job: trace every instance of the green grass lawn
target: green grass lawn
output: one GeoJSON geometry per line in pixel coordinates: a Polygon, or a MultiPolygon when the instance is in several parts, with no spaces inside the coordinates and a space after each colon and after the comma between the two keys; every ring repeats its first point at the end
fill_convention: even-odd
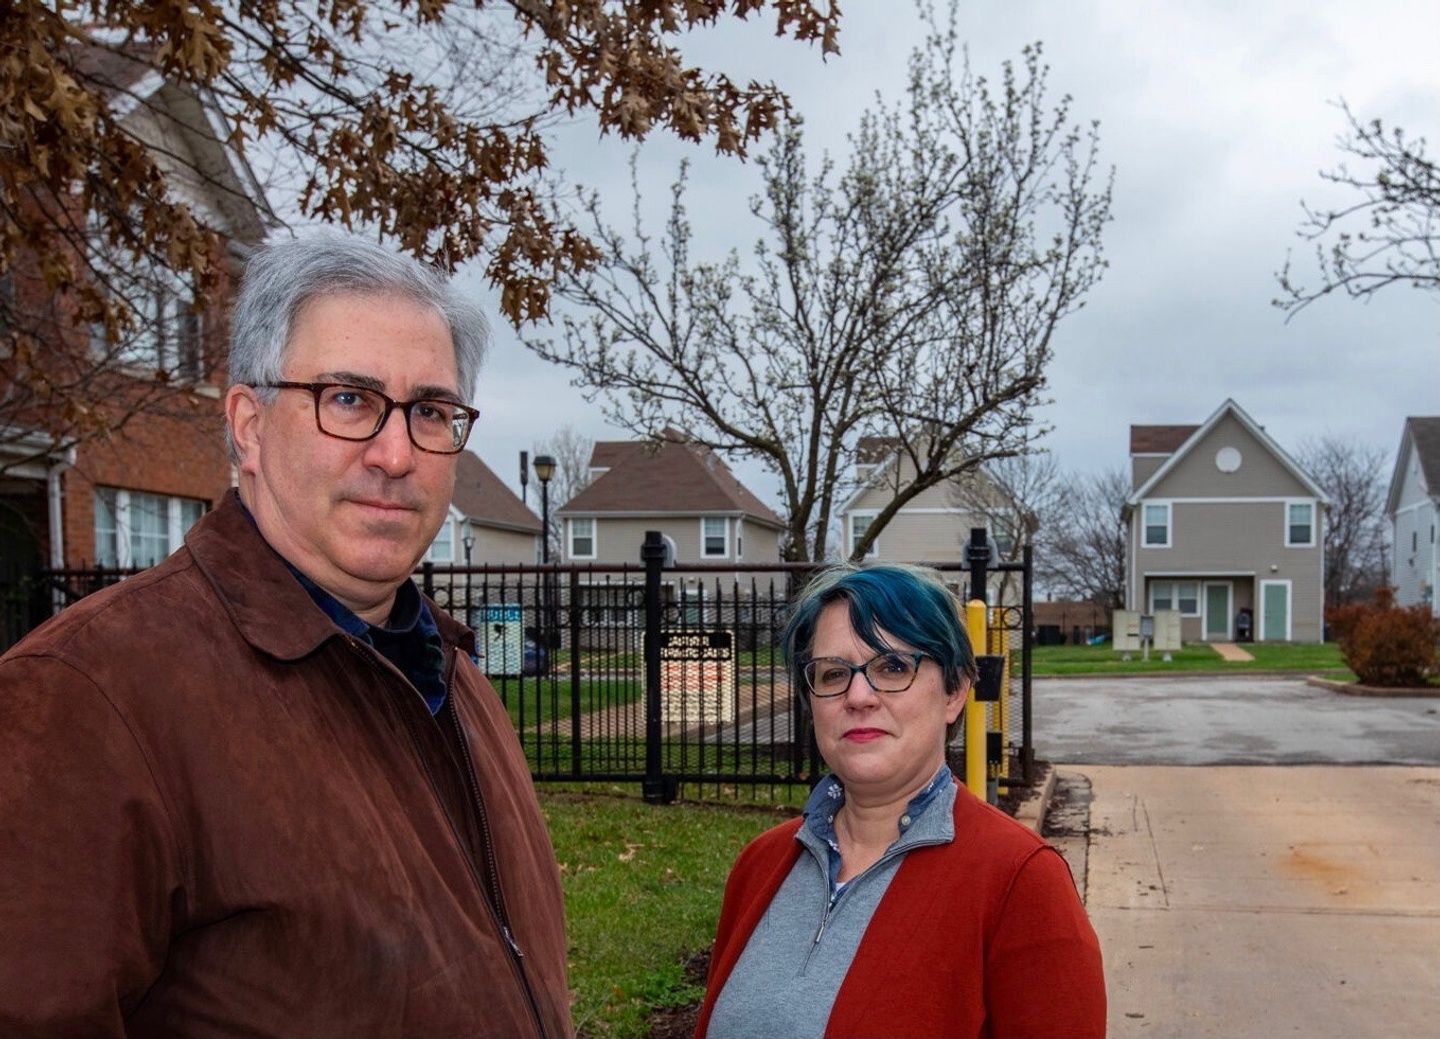
{"type": "Polygon", "coordinates": [[[1108,644],[1096,646],[1035,646],[1032,657],[1034,674],[1038,676],[1096,674],[1211,672],[1234,673],[1257,672],[1293,672],[1322,675],[1342,680],[1353,680],[1354,676],[1346,667],[1337,644],[1319,644],[1251,643],[1242,647],[1254,657],[1251,661],[1227,662],[1208,644],[1195,642],[1170,653],[1171,661],[1164,660],[1165,654],[1152,649],[1146,661],[1138,651],[1123,655],[1108,644]]]}
{"type": "Polygon", "coordinates": [[[685,959],[709,948],[718,918],[724,884],[737,853],[751,838],[793,814],[793,809],[696,803],[649,805],[636,795],[619,792],[586,793],[541,787],[539,794],[560,865],[566,905],[571,988],[576,996],[572,1010],[579,1033],[587,1039],[644,1039],[649,1010],[697,1002],[704,990],[685,978],[685,959]]]}

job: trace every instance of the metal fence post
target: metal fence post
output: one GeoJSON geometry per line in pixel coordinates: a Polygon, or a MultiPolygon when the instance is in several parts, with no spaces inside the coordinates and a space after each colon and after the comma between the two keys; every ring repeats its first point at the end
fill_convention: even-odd
{"type": "Polygon", "coordinates": [[[678,784],[668,781],[662,772],[661,636],[662,605],[661,600],[661,573],[666,553],[662,532],[646,531],[640,557],[645,568],[645,631],[644,635],[646,767],[642,788],[644,801],[651,803],[670,803],[675,799],[678,784]]]}

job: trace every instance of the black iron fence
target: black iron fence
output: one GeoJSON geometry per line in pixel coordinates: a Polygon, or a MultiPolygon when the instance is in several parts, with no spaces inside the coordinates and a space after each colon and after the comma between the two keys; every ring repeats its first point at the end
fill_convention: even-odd
{"type": "MultiPolygon", "coordinates": [[[[640,566],[426,566],[416,575],[428,595],[476,631],[478,659],[508,708],[536,782],[607,782],[639,786],[649,800],[723,798],[812,784],[824,768],[781,659],[778,642],[788,605],[814,568],[809,564],[664,565],[664,547],[657,534],[643,546],[640,566]]],[[[1031,590],[1028,562],[997,566],[988,563],[988,549],[972,549],[968,561],[938,566],[962,598],[991,598],[986,651],[1008,660],[1001,699],[989,707],[991,775],[1002,786],[1027,784],[1033,759],[1030,688],[1031,590]]],[[[49,613],[135,571],[76,569],[0,575],[7,646],[49,613]]],[[[958,776],[964,776],[963,746],[950,752],[958,776]]]]}

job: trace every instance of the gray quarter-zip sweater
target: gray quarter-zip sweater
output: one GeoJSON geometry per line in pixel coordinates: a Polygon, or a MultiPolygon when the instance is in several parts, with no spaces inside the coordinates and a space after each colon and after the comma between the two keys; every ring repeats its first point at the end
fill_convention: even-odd
{"type": "Polygon", "coordinates": [[[795,836],[807,851],[798,858],[748,942],[716,1002],[707,1032],[707,1039],[759,1039],[823,1037],[837,994],[875,911],[909,849],[947,843],[954,839],[953,809],[956,792],[948,766],[944,768],[910,804],[898,823],[901,835],[872,867],[843,884],[835,884],[832,850],[834,812],[839,805],[834,777],[826,777],[805,807],[806,822],[795,836]]]}

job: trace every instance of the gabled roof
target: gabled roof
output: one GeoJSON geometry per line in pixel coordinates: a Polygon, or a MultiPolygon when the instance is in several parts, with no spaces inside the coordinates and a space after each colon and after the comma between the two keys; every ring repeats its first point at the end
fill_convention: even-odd
{"type": "Polygon", "coordinates": [[[1412,451],[1419,462],[1421,474],[1425,482],[1427,493],[1433,498],[1440,498],[1440,416],[1412,417],[1406,419],[1387,498],[1387,513],[1393,513],[1397,507],[1404,475],[1412,451]]]}
{"type": "MultiPolygon", "coordinates": [[[[245,159],[229,142],[230,130],[224,123],[215,95],[208,88],[166,80],[151,62],[155,47],[130,41],[114,46],[95,39],[75,45],[72,62],[77,75],[105,97],[116,117],[123,121],[142,108],[153,113],[157,121],[171,128],[186,144],[188,159],[158,152],[162,167],[172,162],[190,167],[206,188],[205,197],[187,197],[188,203],[201,207],[242,255],[246,244],[254,244],[283,224],[270,207],[265,191],[245,159]]],[[[183,194],[185,177],[171,189],[183,194]]],[[[155,142],[141,140],[153,149],[155,142]]]]}
{"type": "Polygon", "coordinates": [[[457,455],[457,471],[452,503],[457,510],[478,526],[517,531],[539,536],[542,530],[542,522],[478,456],[467,450],[457,455]]]}
{"type": "MultiPolygon", "coordinates": [[[[1232,399],[1228,399],[1199,427],[1172,426],[1168,427],[1132,427],[1132,453],[1137,453],[1134,449],[1136,429],[1169,430],[1175,431],[1187,429],[1193,430],[1173,451],[1165,462],[1138,488],[1126,500],[1127,508],[1135,507],[1158,484],[1228,415],[1233,416],[1253,436],[1315,497],[1325,504],[1329,504],[1328,497],[1315,481],[1232,399]]],[[[1148,442],[1161,443],[1161,438],[1155,437],[1148,442]]]]}
{"type": "Polygon", "coordinates": [[[785,526],[780,517],[737,479],[720,456],[706,446],[689,442],[670,430],[662,442],[596,442],[590,467],[606,469],[555,514],[564,516],[591,515],[740,515],[780,529],[785,526]]]}

